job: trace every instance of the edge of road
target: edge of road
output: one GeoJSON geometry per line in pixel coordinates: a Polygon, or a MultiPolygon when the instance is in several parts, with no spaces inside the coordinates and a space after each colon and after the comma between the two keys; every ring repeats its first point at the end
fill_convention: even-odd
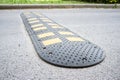
{"type": "Polygon", "coordinates": [[[47,9],[60,8],[120,8],[120,4],[0,4],[0,9],[47,9]]]}

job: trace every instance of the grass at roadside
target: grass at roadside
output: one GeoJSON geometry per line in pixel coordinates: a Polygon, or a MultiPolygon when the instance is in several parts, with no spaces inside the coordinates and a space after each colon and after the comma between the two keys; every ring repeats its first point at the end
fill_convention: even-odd
{"type": "Polygon", "coordinates": [[[56,0],[0,0],[0,4],[82,4],[87,2],[75,1],[70,1],[56,0]]]}

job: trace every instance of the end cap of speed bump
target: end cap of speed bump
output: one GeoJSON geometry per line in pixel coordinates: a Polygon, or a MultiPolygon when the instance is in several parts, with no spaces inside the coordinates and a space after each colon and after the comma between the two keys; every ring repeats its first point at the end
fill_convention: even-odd
{"type": "Polygon", "coordinates": [[[38,54],[43,60],[47,62],[58,66],[67,67],[86,67],[94,65],[99,63],[103,61],[105,57],[104,51],[98,46],[92,43],[87,40],[84,39],[78,35],[72,32],[66,28],[56,23],[45,16],[41,14],[34,12],[35,13],[29,12],[25,13],[22,13],[21,16],[25,25],[26,28],[38,54]],[[60,26],[54,28],[53,26],[60,26]],[[61,27],[63,28],[58,28],[61,27]]]}

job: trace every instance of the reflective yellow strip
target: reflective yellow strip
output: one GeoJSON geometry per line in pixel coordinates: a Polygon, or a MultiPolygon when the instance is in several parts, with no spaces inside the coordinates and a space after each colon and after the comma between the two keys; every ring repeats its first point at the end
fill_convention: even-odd
{"type": "Polygon", "coordinates": [[[43,27],[45,25],[41,24],[35,24],[30,26],[33,28],[38,27],[43,27]]]}
{"type": "Polygon", "coordinates": [[[77,37],[66,37],[66,39],[68,39],[70,41],[85,41],[81,38],[77,37]]]}
{"type": "Polygon", "coordinates": [[[48,29],[45,27],[39,27],[37,28],[33,28],[34,31],[43,30],[48,29]]]}
{"type": "Polygon", "coordinates": [[[73,33],[65,31],[59,31],[60,34],[65,35],[75,35],[73,33]]]}
{"type": "Polygon", "coordinates": [[[58,38],[53,38],[55,39],[51,39],[43,41],[42,42],[45,46],[52,45],[53,44],[63,42],[58,38]]]}
{"type": "Polygon", "coordinates": [[[38,16],[42,17],[42,15],[40,14],[35,14],[38,16]]]}
{"type": "Polygon", "coordinates": [[[39,18],[45,22],[53,22],[47,18],[39,18]]]}
{"type": "Polygon", "coordinates": [[[47,19],[48,21],[48,18],[39,18],[43,20],[47,19]]]}
{"type": "Polygon", "coordinates": [[[28,22],[32,24],[33,23],[39,22],[39,20],[34,20],[36,21],[30,21],[28,22]]]}
{"type": "Polygon", "coordinates": [[[38,20],[37,19],[37,18],[29,18],[28,21],[38,20]]]}
{"type": "Polygon", "coordinates": [[[32,16],[26,15],[27,18],[30,18],[32,16]]]}
{"type": "Polygon", "coordinates": [[[49,33],[45,33],[37,35],[39,37],[37,38],[42,38],[55,35],[53,32],[47,32],[49,33]]]}
{"type": "Polygon", "coordinates": [[[30,14],[30,12],[24,12],[25,16],[27,14],[30,14]]]}
{"type": "Polygon", "coordinates": [[[48,23],[48,25],[53,26],[57,26],[59,24],[52,23],[48,23]]]}
{"type": "Polygon", "coordinates": [[[36,15],[41,17],[43,15],[36,13],[36,15]]]}
{"type": "Polygon", "coordinates": [[[32,12],[35,14],[39,16],[43,16],[42,15],[36,12],[32,12]]]}
{"type": "Polygon", "coordinates": [[[46,22],[53,22],[51,20],[47,19],[42,21],[46,22]]]}
{"type": "Polygon", "coordinates": [[[55,28],[64,28],[58,25],[54,25],[50,27],[55,28]]]}

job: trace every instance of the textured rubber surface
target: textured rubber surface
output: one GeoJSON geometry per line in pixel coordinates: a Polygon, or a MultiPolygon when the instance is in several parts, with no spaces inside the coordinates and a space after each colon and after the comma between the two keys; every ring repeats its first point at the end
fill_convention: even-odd
{"type": "Polygon", "coordinates": [[[87,40],[84,39],[78,35],[72,32],[66,28],[56,23],[45,16],[41,14],[33,12],[28,12],[26,13],[22,13],[21,16],[25,25],[26,29],[28,32],[34,45],[37,52],[40,57],[47,62],[48,62],[55,65],[66,67],[86,67],[94,65],[99,63],[104,60],[105,56],[104,52],[101,48],[96,45],[92,43],[87,40]]]}

